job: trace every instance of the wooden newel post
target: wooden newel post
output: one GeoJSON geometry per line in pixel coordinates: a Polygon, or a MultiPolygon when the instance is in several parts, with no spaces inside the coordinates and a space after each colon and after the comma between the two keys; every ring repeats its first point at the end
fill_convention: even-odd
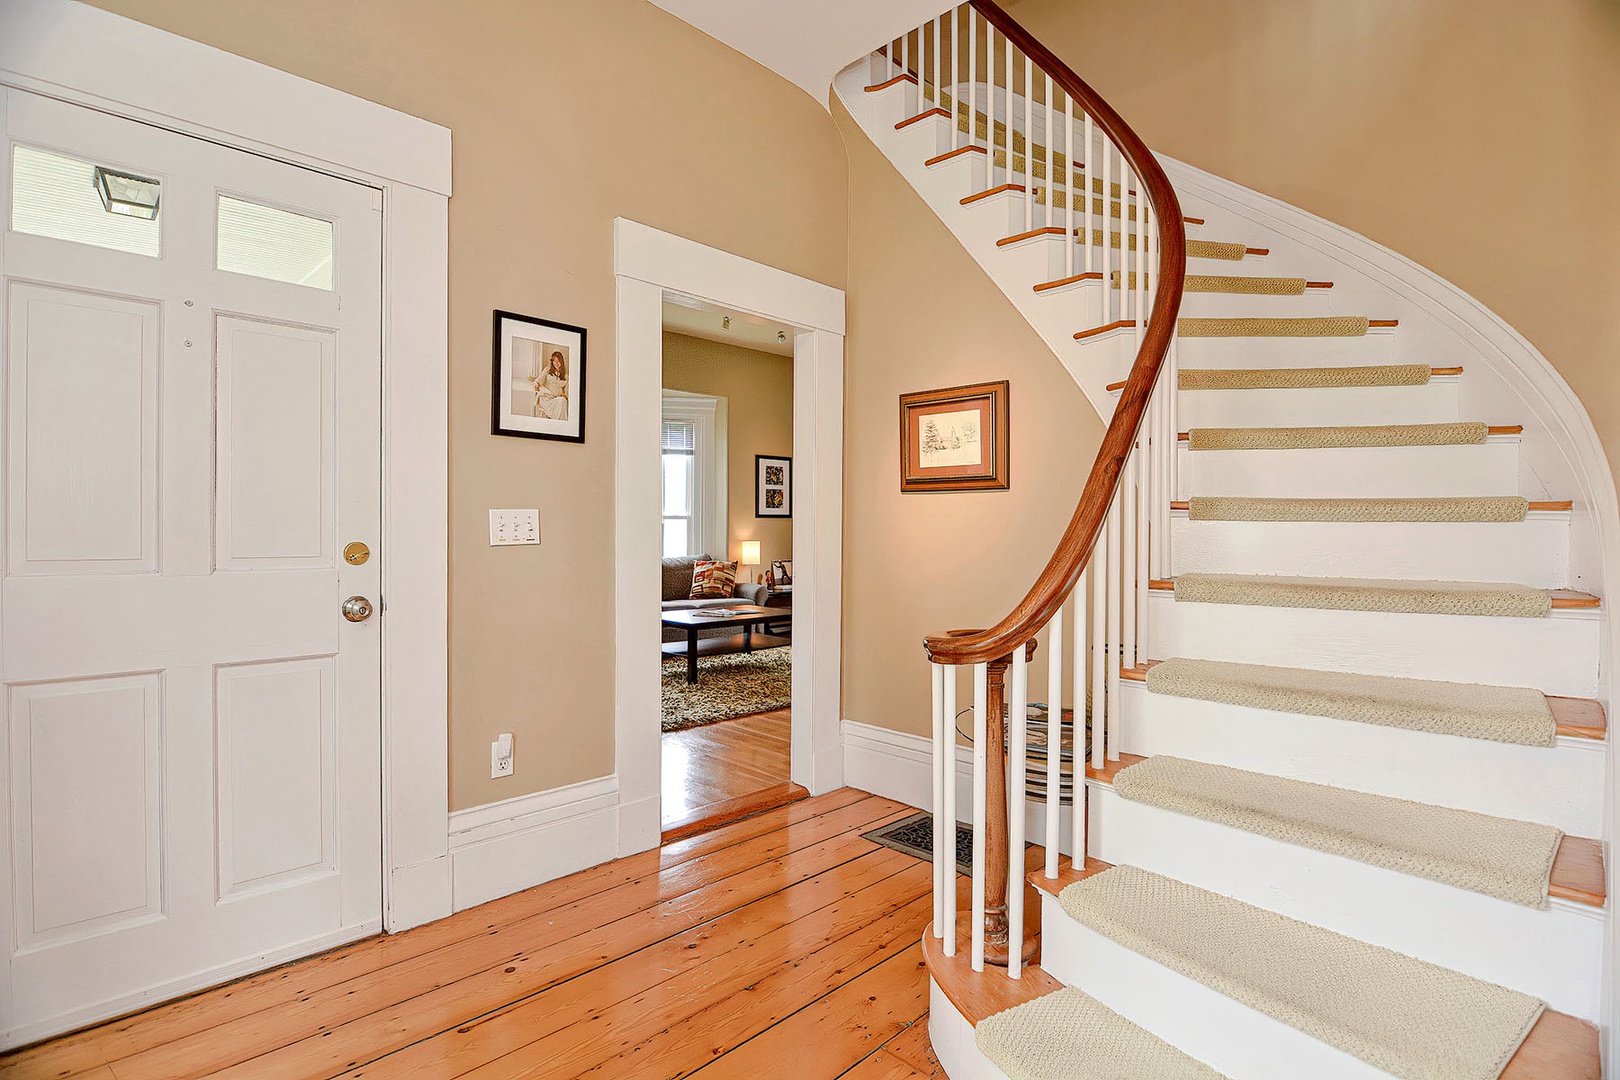
{"type": "MultiPolygon", "coordinates": [[[[1024,888],[1022,876],[1015,882],[1009,882],[1009,812],[1024,813],[1024,807],[1009,808],[1007,784],[1008,770],[1005,704],[1005,674],[1013,660],[1010,654],[987,663],[988,678],[986,748],[986,821],[985,958],[988,963],[1006,967],[1010,956],[1008,911],[1008,887],[1024,888]]],[[[1031,961],[1035,951],[1034,921],[1026,918],[1021,959],[1031,961]]],[[[1034,657],[1035,641],[1026,645],[1026,659],[1034,657]]]]}

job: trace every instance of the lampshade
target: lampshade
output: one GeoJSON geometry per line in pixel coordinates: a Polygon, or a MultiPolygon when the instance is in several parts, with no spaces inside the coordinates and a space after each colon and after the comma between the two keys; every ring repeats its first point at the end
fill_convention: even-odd
{"type": "Polygon", "coordinates": [[[758,565],[761,561],[761,542],[756,540],[741,541],[739,562],[745,565],[758,565]]]}

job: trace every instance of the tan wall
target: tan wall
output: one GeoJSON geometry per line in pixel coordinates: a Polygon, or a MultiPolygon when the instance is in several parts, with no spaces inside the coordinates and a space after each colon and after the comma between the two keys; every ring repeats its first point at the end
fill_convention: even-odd
{"type": "Polygon", "coordinates": [[[1109,100],[1154,149],[1346,225],[1424,265],[1479,298],[1538,346],[1582,398],[1614,463],[1620,449],[1620,218],[1613,209],[1620,169],[1620,5],[1611,0],[1212,0],[1139,0],[1129,6],[1129,34],[1121,34],[1118,6],[1095,0],[1020,0],[1011,13],[1109,100]]]}
{"type": "Polygon", "coordinates": [[[717,558],[737,559],[742,541],[761,541],[761,565],[738,570],[757,576],[766,572],[772,561],[792,558],[792,520],[784,518],[759,518],[755,516],[755,454],[791,457],[793,448],[793,362],[790,358],[665,331],[663,341],[663,384],[665,388],[725,397],[728,403],[728,512],[729,552],[713,553],[717,558]]]}
{"type": "Polygon", "coordinates": [[[621,215],[836,286],[845,284],[845,185],[842,147],[826,112],[802,91],[642,0],[486,0],[470,4],[432,0],[296,0],[256,4],[195,0],[99,0],[106,8],[447,126],[453,131],[455,193],[450,206],[451,807],[460,809],[613,772],[613,664],[614,302],[612,222],[621,215]],[[490,316],[497,307],[583,325],[589,329],[587,440],[578,445],[489,436],[490,316]],[[544,542],[539,548],[488,548],[487,508],[539,506],[544,542]],[[500,730],[516,733],[516,776],[490,781],[487,744],[500,730]]]}
{"type": "Polygon", "coordinates": [[[927,633],[985,625],[1007,614],[1045,565],[1074,507],[1102,435],[1102,426],[1081,392],[1037,334],[863,133],[838,102],[835,115],[850,163],[849,301],[845,409],[844,717],[917,735],[929,732],[929,678],[921,643],[927,633]],[[901,494],[899,489],[898,398],[902,393],[1005,378],[1010,380],[1011,487],[1003,492],[901,494]]]}

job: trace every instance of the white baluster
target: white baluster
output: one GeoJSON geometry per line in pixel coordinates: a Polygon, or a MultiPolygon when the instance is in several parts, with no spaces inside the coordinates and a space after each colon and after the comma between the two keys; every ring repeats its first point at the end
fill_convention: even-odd
{"type": "Polygon", "coordinates": [[[1054,88],[1050,75],[1043,75],[1045,100],[1043,113],[1046,178],[1046,208],[1043,217],[1043,225],[1048,227],[1056,223],[1056,203],[1059,175],[1056,164],[1057,151],[1053,138],[1054,88]]]}
{"type": "Polygon", "coordinates": [[[944,14],[938,16],[932,21],[933,35],[933,106],[937,108],[943,106],[942,87],[942,22],[944,14]]]}
{"type": "Polygon", "coordinates": [[[954,9],[951,13],[951,99],[949,123],[950,137],[950,150],[958,149],[958,114],[961,103],[960,62],[960,9],[954,9]]]}
{"type": "MultiPolygon", "coordinates": [[[[1034,127],[1032,119],[1033,97],[1033,64],[1026,54],[1023,58],[1024,63],[1025,145],[1025,171],[1024,232],[1030,231],[1033,223],[1033,203],[1035,179],[1034,164],[1034,127]]],[[[1048,136],[1046,148],[1050,153],[1050,140],[1048,136]]],[[[1050,190],[1050,169],[1048,169],[1048,187],[1050,190]]]]}
{"type": "MultiPolygon", "coordinates": [[[[1092,180],[1096,172],[1097,156],[1092,150],[1093,122],[1089,113],[1083,113],[1084,121],[1083,143],[1084,163],[1084,197],[1083,243],[1085,252],[1084,272],[1093,273],[1093,221],[1091,192],[1092,180]]],[[[1103,311],[1106,316],[1108,282],[1104,274],[1103,289],[1103,311]]],[[[1074,164],[1071,159],[1070,166],[1072,172],[1074,164]]]]}
{"type": "Polygon", "coordinates": [[[1179,427],[1179,358],[1178,353],[1179,333],[1172,333],[1169,355],[1171,367],[1171,384],[1172,392],[1170,396],[1169,443],[1170,498],[1180,500],[1179,474],[1180,470],[1180,458],[1178,450],[1179,427]]]}
{"type": "Polygon", "coordinates": [[[1008,719],[1008,762],[1009,766],[1007,915],[1009,926],[1009,949],[1008,978],[1018,979],[1021,973],[1024,914],[1026,847],[1026,793],[1028,702],[1028,664],[1026,647],[1020,646],[1013,652],[1008,719]]]}
{"type": "Polygon", "coordinates": [[[956,825],[957,821],[957,692],[958,670],[954,667],[946,667],[943,686],[942,707],[946,723],[943,769],[942,813],[935,818],[935,830],[946,835],[944,868],[942,875],[945,887],[942,897],[942,917],[945,928],[944,955],[956,956],[957,880],[956,825]]]}
{"type": "MultiPolygon", "coordinates": [[[[911,67],[911,48],[910,33],[909,31],[901,38],[901,75],[909,75],[911,67]]],[[[902,91],[903,99],[909,104],[911,100],[910,91],[902,84],[902,91]]],[[[915,115],[915,110],[908,111],[907,116],[915,115]]]]}
{"type": "Polygon", "coordinates": [[[1136,295],[1137,343],[1139,349],[1146,329],[1148,313],[1146,304],[1148,275],[1147,250],[1148,244],[1146,232],[1147,214],[1145,185],[1139,176],[1133,176],[1133,184],[1137,191],[1134,201],[1136,248],[1134,263],[1136,270],[1136,295]]]}
{"type": "Polygon", "coordinates": [[[1073,648],[1073,746],[1071,760],[1071,864],[1077,868],[1083,868],[1086,848],[1086,802],[1084,784],[1087,761],[1090,752],[1087,737],[1087,673],[1090,659],[1087,630],[1088,623],[1087,610],[1089,583],[1093,573],[1089,560],[1081,573],[1074,591],[1073,610],[1074,639],[1073,648]]]}
{"type": "Polygon", "coordinates": [[[994,131],[996,116],[996,69],[997,55],[995,47],[995,29],[986,19],[985,75],[986,97],[986,129],[985,142],[987,155],[986,190],[995,186],[995,148],[994,131]]]}
{"type": "Polygon", "coordinates": [[[1130,596],[1135,606],[1135,638],[1126,661],[1131,667],[1140,666],[1148,656],[1148,616],[1150,533],[1149,526],[1152,503],[1148,490],[1148,463],[1145,451],[1147,427],[1144,423],[1143,440],[1139,445],[1133,470],[1136,504],[1135,527],[1138,537],[1135,564],[1129,568],[1133,582],[1130,596]]]}
{"type": "Polygon", "coordinates": [[[936,939],[943,939],[946,925],[944,919],[944,894],[949,883],[944,846],[945,830],[939,826],[944,819],[944,766],[948,760],[946,732],[949,726],[944,707],[945,666],[936,662],[931,664],[933,717],[932,815],[935,826],[933,830],[933,934],[936,939]]]}
{"type": "MultiPolygon", "coordinates": [[[[1102,292],[1104,299],[1103,322],[1107,324],[1116,321],[1121,316],[1110,313],[1117,311],[1120,291],[1114,289],[1111,279],[1112,247],[1112,204],[1109,198],[1112,151],[1112,143],[1106,137],[1102,140],[1101,151],[1102,212],[1101,277],[1102,292]]],[[[1092,204],[1091,185],[1088,179],[1087,205],[1092,204]]]]}
{"type": "Polygon", "coordinates": [[[985,662],[974,665],[973,817],[972,821],[971,944],[970,964],[973,971],[983,972],[985,961],[986,858],[985,833],[987,820],[987,747],[988,667],[985,662]]]}
{"type": "Polygon", "coordinates": [[[1121,654],[1121,662],[1127,666],[1134,666],[1137,648],[1137,609],[1135,601],[1138,540],[1138,508],[1140,502],[1138,484],[1140,445],[1133,443],[1125,462],[1121,490],[1121,526],[1122,540],[1121,563],[1123,574],[1121,654]]]}
{"type": "Polygon", "coordinates": [[[1118,760],[1121,717],[1120,687],[1119,683],[1123,580],[1120,536],[1122,525],[1121,493],[1116,488],[1110,509],[1106,553],[1107,597],[1107,648],[1105,677],[1107,686],[1104,737],[1105,752],[1109,761],[1118,760]]]}
{"type": "Polygon", "coordinates": [[[1013,44],[1011,38],[1004,34],[1005,72],[1005,129],[1006,153],[1003,183],[1010,185],[1013,181],[1013,158],[1014,136],[1013,132],[1014,62],[1013,44]]]}
{"type": "Polygon", "coordinates": [[[1047,699],[1047,769],[1045,795],[1045,876],[1050,879],[1057,877],[1061,835],[1061,754],[1063,727],[1062,719],[1064,647],[1063,609],[1060,605],[1049,625],[1047,647],[1048,678],[1047,699]]]}
{"type": "Polygon", "coordinates": [[[970,6],[967,13],[968,19],[969,61],[968,68],[968,127],[964,145],[973,145],[976,136],[978,61],[976,22],[976,13],[970,6]]]}
{"type": "Polygon", "coordinates": [[[1075,162],[1073,150],[1073,98],[1065,91],[1064,98],[1064,130],[1065,160],[1063,180],[1069,195],[1065,217],[1066,251],[1065,277],[1073,277],[1075,272],[1075,162]]]}
{"type": "Polygon", "coordinates": [[[1092,704],[1091,713],[1092,730],[1090,756],[1092,766],[1101,769],[1105,762],[1104,742],[1107,692],[1106,667],[1107,638],[1106,627],[1107,593],[1107,569],[1106,560],[1108,521],[1105,516],[1103,529],[1094,545],[1089,564],[1092,581],[1091,648],[1092,674],[1090,687],[1092,704]]]}

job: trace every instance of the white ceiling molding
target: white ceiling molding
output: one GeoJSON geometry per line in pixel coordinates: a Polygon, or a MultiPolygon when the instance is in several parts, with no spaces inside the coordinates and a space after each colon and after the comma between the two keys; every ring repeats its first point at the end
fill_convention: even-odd
{"type": "Polygon", "coordinates": [[[887,0],[881,4],[866,0],[756,0],[744,4],[733,0],[651,0],[656,5],[801,87],[825,108],[829,107],[829,90],[833,77],[849,63],[946,10],[940,0],[887,0]]]}

